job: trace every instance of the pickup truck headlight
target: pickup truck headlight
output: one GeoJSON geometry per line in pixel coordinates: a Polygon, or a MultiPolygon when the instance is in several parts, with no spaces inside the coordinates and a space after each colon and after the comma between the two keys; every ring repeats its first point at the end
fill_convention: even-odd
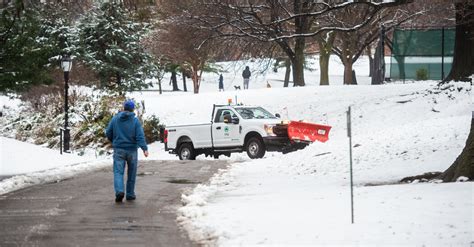
{"type": "Polygon", "coordinates": [[[270,136],[276,136],[276,135],[273,131],[273,127],[276,125],[269,125],[265,124],[264,127],[265,132],[270,136]]]}

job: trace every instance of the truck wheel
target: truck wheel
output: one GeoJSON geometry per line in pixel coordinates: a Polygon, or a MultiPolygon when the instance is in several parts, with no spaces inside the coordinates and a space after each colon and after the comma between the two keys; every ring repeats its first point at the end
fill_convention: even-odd
{"type": "Polygon", "coordinates": [[[194,148],[192,144],[193,143],[186,142],[181,144],[179,149],[178,154],[180,160],[195,160],[196,157],[194,148]]]}
{"type": "Polygon", "coordinates": [[[261,139],[257,137],[251,137],[247,142],[246,148],[248,156],[252,159],[262,158],[265,154],[265,150],[266,151],[263,143],[261,139]]]}

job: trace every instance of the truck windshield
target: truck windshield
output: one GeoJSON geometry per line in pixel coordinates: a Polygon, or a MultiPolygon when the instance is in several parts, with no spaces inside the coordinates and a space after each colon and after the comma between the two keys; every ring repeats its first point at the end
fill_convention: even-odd
{"type": "Polygon", "coordinates": [[[264,109],[260,107],[246,107],[244,108],[235,108],[236,111],[245,119],[276,119],[276,117],[272,114],[264,109]]]}

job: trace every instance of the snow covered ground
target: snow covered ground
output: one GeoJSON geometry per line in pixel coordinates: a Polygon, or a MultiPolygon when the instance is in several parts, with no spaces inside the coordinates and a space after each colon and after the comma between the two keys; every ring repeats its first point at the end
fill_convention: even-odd
{"type": "Polygon", "coordinates": [[[227,171],[218,175],[207,185],[198,186],[193,192],[183,196],[184,207],[180,209],[179,222],[187,229],[192,239],[212,245],[232,246],[237,245],[376,245],[469,245],[473,240],[473,183],[434,184],[394,184],[403,177],[431,171],[443,171],[450,165],[461,151],[467,137],[473,105],[471,85],[463,83],[454,84],[451,89],[440,92],[435,89],[436,82],[396,83],[379,86],[369,86],[370,79],[366,73],[366,61],[362,60],[356,67],[360,86],[342,86],[342,70],[339,64],[332,63],[331,87],[317,87],[318,72],[307,73],[307,88],[284,88],[273,83],[271,88],[265,88],[268,78],[279,77],[272,72],[255,78],[249,91],[234,90],[232,86],[241,84],[239,71],[225,74],[225,82],[230,83],[225,92],[217,93],[217,76],[208,75],[204,78],[201,93],[183,98],[170,94],[164,95],[155,100],[156,93],[138,93],[133,96],[147,102],[147,110],[157,114],[165,124],[209,122],[212,104],[227,102],[228,97],[246,104],[260,105],[289,119],[302,119],[333,126],[329,142],[315,143],[304,150],[286,155],[271,153],[261,160],[251,161],[244,154],[231,157],[238,162],[227,171]],[[348,106],[352,106],[355,197],[355,225],[351,224],[350,203],[348,139],[346,132],[346,111],[348,106]],[[378,186],[365,186],[368,184],[389,184],[378,186]]]}
{"type": "Polygon", "coordinates": [[[224,173],[216,177],[210,184],[197,187],[192,194],[182,196],[186,206],[180,209],[179,221],[188,231],[193,239],[223,246],[244,245],[325,245],[469,245],[473,240],[474,185],[470,183],[436,184],[415,184],[372,186],[366,184],[392,184],[406,176],[415,175],[431,171],[444,171],[461,152],[468,134],[472,107],[472,93],[469,84],[455,84],[453,91],[429,94],[435,83],[424,83],[375,86],[343,86],[264,90],[257,90],[238,96],[245,102],[264,105],[275,113],[287,108],[291,119],[305,119],[333,126],[329,141],[325,143],[315,143],[304,150],[286,155],[274,154],[261,160],[238,163],[224,173]],[[355,201],[355,225],[350,224],[349,152],[346,131],[346,110],[350,104],[353,108],[353,125],[355,201]]]}
{"type": "MultiPolygon", "coordinates": [[[[223,65],[229,70],[224,73],[225,92],[217,92],[217,74],[204,74],[200,94],[195,95],[190,92],[167,92],[162,95],[155,91],[137,92],[129,95],[139,101],[145,101],[146,114],[156,114],[166,125],[209,122],[213,104],[226,104],[228,97],[246,104],[262,106],[286,119],[298,120],[302,119],[333,126],[327,143],[315,143],[303,150],[285,155],[268,152],[263,160],[251,160],[244,154],[231,154],[235,164],[214,177],[211,182],[183,195],[184,207],[180,208],[178,220],[193,239],[212,245],[226,246],[241,245],[409,245],[470,245],[474,240],[474,186],[472,182],[443,184],[431,183],[395,184],[401,178],[430,171],[444,171],[461,152],[468,134],[473,103],[471,85],[464,83],[451,83],[449,89],[441,91],[436,89],[436,82],[394,83],[377,86],[370,86],[366,59],[362,59],[353,67],[357,71],[359,86],[342,86],[342,65],[333,59],[330,68],[330,86],[318,87],[319,74],[317,70],[306,74],[307,88],[282,88],[283,69],[252,77],[249,90],[235,90],[233,86],[242,84],[240,72],[248,64],[256,72],[261,63],[227,63],[223,65]],[[346,113],[348,106],[352,106],[353,140],[355,225],[350,223],[349,149],[346,126],[346,113]],[[273,87],[267,88],[267,81],[273,87]]],[[[7,165],[16,164],[16,172],[24,174],[0,181],[0,194],[31,184],[52,181],[84,171],[111,165],[111,160],[97,160],[81,163],[73,155],[57,167],[55,162],[37,162],[36,171],[30,170],[31,162],[23,158],[28,153],[37,160],[52,160],[58,153],[34,152],[13,141],[2,139],[1,176],[7,165]],[[19,149],[26,150],[14,160],[4,158],[19,149]]],[[[178,159],[164,151],[161,143],[152,143],[150,147],[150,159],[178,159]]],[[[171,89],[165,78],[164,89],[171,89]]],[[[193,87],[188,79],[188,90],[193,87]]]]}
{"type": "Polygon", "coordinates": [[[59,151],[41,147],[27,143],[8,138],[0,137],[0,141],[2,148],[2,165],[0,168],[0,174],[5,175],[17,174],[33,172],[49,169],[60,166],[66,163],[73,164],[83,163],[84,162],[89,161],[88,157],[83,157],[65,153],[63,155],[59,155],[59,151]],[[15,165],[21,163],[26,164],[22,166],[15,165]]]}
{"type": "Polygon", "coordinates": [[[0,160],[0,195],[6,193],[26,187],[38,184],[53,182],[77,175],[77,174],[95,169],[99,169],[111,164],[105,161],[101,158],[96,159],[95,157],[79,156],[65,153],[60,156],[59,151],[50,149],[4,137],[0,137],[0,145],[1,149],[0,160]]]}

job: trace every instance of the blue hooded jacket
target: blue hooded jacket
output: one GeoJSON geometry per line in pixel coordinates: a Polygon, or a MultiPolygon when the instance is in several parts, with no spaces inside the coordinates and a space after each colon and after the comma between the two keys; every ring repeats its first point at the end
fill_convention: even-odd
{"type": "Polygon", "coordinates": [[[135,116],[135,113],[127,111],[123,111],[115,115],[109,123],[106,131],[106,135],[108,139],[112,142],[113,148],[116,148],[130,150],[135,150],[139,147],[144,151],[148,150],[145,138],[143,129],[139,121],[135,116]]]}

